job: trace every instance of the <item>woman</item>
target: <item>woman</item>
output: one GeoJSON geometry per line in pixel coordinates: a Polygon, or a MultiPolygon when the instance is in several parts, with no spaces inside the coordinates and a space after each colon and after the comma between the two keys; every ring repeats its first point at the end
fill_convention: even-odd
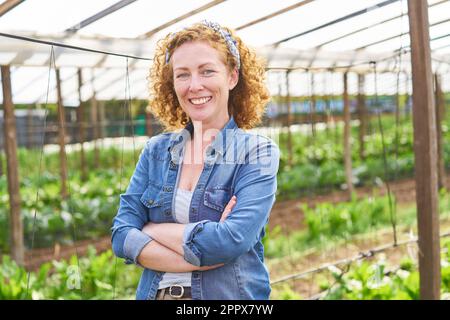
{"type": "Polygon", "coordinates": [[[112,247],[116,255],[144,268],[137,290],[137,299],[268,299],[271,291],[268,272],[264,264],[262,239],[276,192],[276,177],[279,161],[279,149],[270,139],[243,131],[259,123],[269,96],[264,83],[264,65],[230,30],[215,23],[204,21],[167,36],[158,43],[150,76],[152,96],[149,107],[169,131],[151,138],[145,146],[126,192],[120,196],[120,207],[112,227],[112,247]]]}

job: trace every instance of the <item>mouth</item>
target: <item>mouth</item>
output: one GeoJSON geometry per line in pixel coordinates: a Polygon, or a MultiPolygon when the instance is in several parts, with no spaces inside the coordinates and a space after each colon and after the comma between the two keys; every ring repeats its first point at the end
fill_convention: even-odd
{"type": "Polygon", "coordinates": [[[212,96],[207,96],[209,97],[194,98],[188,99],[191,104],[196,105],[202,105],[208,102],[212,99],[212,96]]]}

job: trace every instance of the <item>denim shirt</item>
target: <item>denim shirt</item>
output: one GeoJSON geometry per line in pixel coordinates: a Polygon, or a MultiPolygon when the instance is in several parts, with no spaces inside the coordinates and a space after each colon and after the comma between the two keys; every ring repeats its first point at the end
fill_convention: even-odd
{"type": "MultiPolygon", "coordinates": [[[[264,248],[261,241],[265,233],[264,229],[274,202],[277,186],[276,176],[279,164],[279,147],[267,137],[246,132],[236,126],[235,119],[231,116],[229,121],[216,136],[213,142],[206,150],[203,169],[193,193],[189,211],[189,220],[183,236],[184,259],[194,266],[224,265],[213,270],[192,272],[192,298],[209,300],[224,299],[268,299],[271,291],[268,271],[264,263],[264,248]],[[230,214],[223,222],[219,222],[224,209],[233,195],[237,196],[237,202],[230,214]]],[[[120,195],[120,206],[112,226],[112,246],[114,254],[125,259],[125,263],[138,265],[137,258],[144,247],[153,239],[141,231],[144,225],[150,221],[157,223],[175,223],[173,204],[174,189],[177,182],[180,156],[189,135],[193,133],[193,127],[190,122],[182,132],[163,133],[149,139],[140,156],[138,163],[125,193],[120,195]]],[[[136,293],[136,299],[155,299],[159,283],[164,273],[144,268],[136,293]]]]}

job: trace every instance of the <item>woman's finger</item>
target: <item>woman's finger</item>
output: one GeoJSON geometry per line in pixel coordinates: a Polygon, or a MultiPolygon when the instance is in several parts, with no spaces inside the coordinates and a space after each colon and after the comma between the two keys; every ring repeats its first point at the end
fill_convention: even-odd
{"type": "Polygon", "coordinates": [[[224,210],[224,213],[228,208],[228,210],[232,211],[231,210],[234,206],[236,202],[236,196],[233,196],[228,203],[224,210]]]}
{"type": "Polygon", "coordinates": [[[213,269],[215,269],[224,265],[223,262],[222,264],[218,264],[211,266],[204,266],[199,268],[198,270],[201,271],[207,271],[213,269]]]}
{"type": "Polygon", "coordinates": [[[236,196],[233,196],[228,203],[223,212],[221,217],[220,222],[224,221],[231,211],[235,205],[237,201],[237,200],[236,196]]]}

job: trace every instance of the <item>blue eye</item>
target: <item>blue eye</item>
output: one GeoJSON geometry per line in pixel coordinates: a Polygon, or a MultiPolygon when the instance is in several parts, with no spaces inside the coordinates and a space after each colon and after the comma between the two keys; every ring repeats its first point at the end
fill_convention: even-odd
{"type": "Polygon", "coordinates": [[[210,75],[214,73],[216,71],[208,69],[202,72],[204,73],[202,74],[206,75],[210,75]]]}
{"type": "Polygon", "coordinates": [[[186,73],[183,73],[176,75],[177,80],[179,78],[187,78],[188,76],[188,74],[186,73]]]}

